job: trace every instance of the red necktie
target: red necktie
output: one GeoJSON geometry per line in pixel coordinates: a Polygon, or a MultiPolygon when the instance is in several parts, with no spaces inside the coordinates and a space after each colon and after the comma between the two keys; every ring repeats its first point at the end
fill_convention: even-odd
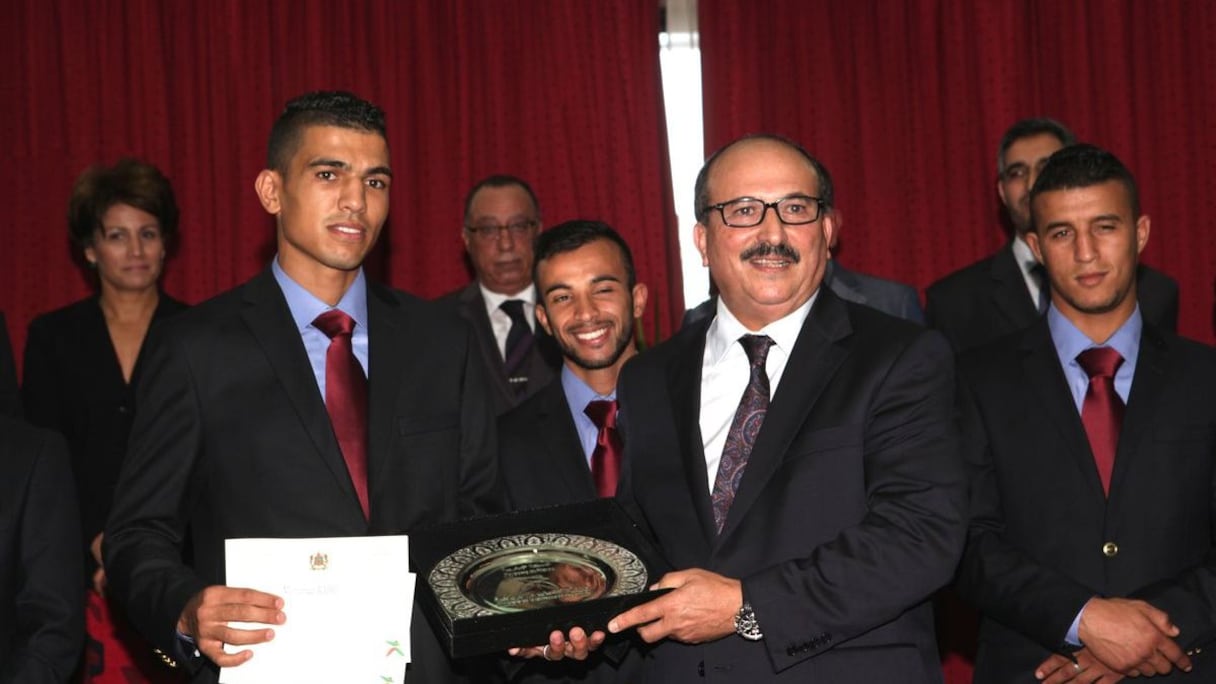
{"type": "Polygon", "coordinates": [[[750,378],[729,429],[711,495],[713,512],[718,532],[721,532],[741,481],[749,456],[769,406],[770,385],[766,370],[767,355],[774,341],[766,335],[749,335],[742,336],[739,340],[749,358],[750,378]]]}
{"type": "Polygon", "coordinates": [[[1109,347],[1099,347],[1085,350],[1077,356],[1077,361],[1091,379],[1083,401],[1081,415],[1104,491],[1108,495],[1124,410],[1124,403],[1115,390],[1114,377],[1124,358],[1114,349],[1109,347]]]}
{"type": "Polygon", "coordinates": [[[336,436],[365,517],[369,518],[369,506],[367,476],[367,412],[368,396],[367,381],[363,370],[353,352],[351,338],[355,323],[351,317],[339,310],[333,309],[322,314],[314,320],[313,325],[329,337],[330,341],[326,356],[325,373],[326,390],[325,403],[336,436]]]}
{"type": "Polygon", "coordinates": [[[585,408],[585,412],[595,424],[599,430],[591,461],[591,468],[598,495],[602,497],[613,497],[616,492],[623,449],[621,438],[616,428],[617,408],[617,400],[592,400],[585,408]]]}

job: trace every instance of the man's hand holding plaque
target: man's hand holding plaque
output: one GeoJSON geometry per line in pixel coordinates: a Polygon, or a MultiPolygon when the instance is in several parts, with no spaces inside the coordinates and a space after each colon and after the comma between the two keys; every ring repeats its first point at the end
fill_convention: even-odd
{"type": "Polygon", "coordinates": [[[540,657],[550,661],[558,661],[568,657],[577,660],[585,660],[589,654],[601,646],[606,636],[603,631],[593,631],[590,636],[580,627],[572,627],[567,635],[559,630],[555,630],[550,634],[548,643],[541,646],[510,648],[508,654],[522,658],[531,658],[540,657]]]}
{"type": "Polygon", "coordinates": [[[626,611],[611,619],[608,625],[609,632],[615,634],[636,626],[642,640],[651,643],[667,638],[690,644],[712,641],[736,632],[735,619],[743,605],[742,586],[740,580],[726,577],[703,569],[691,569],[665,574],[651,589],[673,589],[668,593],[626,611]]]}

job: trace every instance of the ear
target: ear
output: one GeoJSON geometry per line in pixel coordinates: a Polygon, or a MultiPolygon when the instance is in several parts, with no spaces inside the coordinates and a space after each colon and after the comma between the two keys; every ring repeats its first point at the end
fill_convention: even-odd
{"type": "Polygon", "coordinates": [[[1137,254],[1139,255],[1146,245],[1149,238],[1151,223],[1149,215],[1142,215],[1137,220],[1136,227],[1137,254]]]}
{"type": "Polygon", "coordinates": [[[825,243],[825,250],[830,251],[831,246],[834,242],[837,226],[835,218],[832,212],[827,212],[821,219],[822,227],[825,243]]]}
{"type": "Polygon", "coordinates": [[[1030,248],[1036,260],[1041,264],[1045,264],[1042,254],[1041,245],[1039,240],[1039,236],[1036,231],[1030,229],[1024,236],[1027,244],[1030,248]]]}
{"type": "Polygon", "coordinates": [[[1008,207],[1008,203],[1006,199],[1006,193],[1002,182],[1000,178],[998,177],[996,184],[998,195],[1002,203],[1006,207],[1008,207]]]}
{"type": "Polygon", "coordinates": [[[461,231],[462,240],[466,250],[467,251],[471,252],[470,241],[470,232],[466,229],[462,228],[461,231]]]}
{"type": "Polygon", "coordinates": [[[262,205],[267,212],[276,216],[282,211],[280,194],[282,185],[282,178],[278,172],[270,169],[264,169],[258,175],[255,181],[255,191],[262,205]]]}
{"type": "Polygon", "coordinates": [[[694,243],[702,258],[702,265],[708,267],[709,263],[707,253],[707,234],[708,228],[698,221],[694,228],[694,243]]]}
{"type": "Polygon", "coordinates": [[[643,283],[636,283],[632,290],[633,302],[633,318],[638,319],[643,315],[648,297],[648,287],[643,283]]]}
{"type": "Polygon", "coordinates": [[[545,332],[551,336],[554,336],[548,320],[546,310],[542,304],[538,301],[535,307],[535,315],[537,323],[543,328],[545,332]]]}
{"type": "Polygon", "coordinates": [[[96,266],[97,262],[97,254],[94,246],[90,245],[85,247],[83,251],[84,256],[88,265],[92,266],[96,266]]]}

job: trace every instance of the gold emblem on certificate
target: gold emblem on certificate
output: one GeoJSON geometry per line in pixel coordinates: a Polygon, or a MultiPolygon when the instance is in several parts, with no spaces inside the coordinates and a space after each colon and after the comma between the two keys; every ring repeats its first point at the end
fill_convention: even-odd
{"type": "Polygon", "coordinates": [[[614,543],[588,536],[557,533],[534,533],[496,538],[461,548],[440,561],[429,574],[429,582],[439,602],[447,613],[456,618],[486,616],[573,604],[609,596],[636,593],[645,590],[648,578],[645,565],[634,553],[614,543]]]}

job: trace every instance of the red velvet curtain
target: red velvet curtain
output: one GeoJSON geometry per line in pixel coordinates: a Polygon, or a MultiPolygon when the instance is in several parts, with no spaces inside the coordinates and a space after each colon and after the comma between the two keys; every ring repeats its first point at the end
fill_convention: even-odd
{"type": "Polygon", "coordinates": [[[181,244],[164,280],[167,292],[194,303],[237,284],[263,268],[273,252],[273,222],[260,208],[251,185],[264,160],[268,129],[287,98],[311,89],[350,89],[386,110],[395,175],[389,224],[369,265],[384,281],[426,297],[436,296],[469,282],[460,237],[464,193],[477,179],[496,172],[513,173],[530,180],[539,195],[547,224],[577,217],[604,219],[619,229],[634,249],[639,276],[652,287],[646,336],[668,335],[683,310],[658,66],[658,11],[653,0],[602,2],[470,0],[323,2],[315,0],[174,0],[12,0],[0,17],[0,57],[7,66],[0,82],[0,124],[14,153],[4,166],[0,194],[11,213],[0,233],[0,300],[20,355],[26,324],[34,315],[87,295],[91,286],[73,262],[64,219],[72,181],[88,165],[134,154],[159,166],[172,179],[182,211],[181,244]]]}
{"type": "Polygon", "coordinates": [[[1216,3],[1199,1],[911,0],[699,0],[707,151],[747,132],[772,131],[797,139],[824,161],[835,178],[844,219],[840,257],[850,267],[924,287],[937,278],[996,250],[1006,240],[995,184],[996,147],[1004,129],[1019,118],[1046,115],[1065,121],[1081,139],[1111,149],[1135,172],[1153,229],[1144,259],[1180,281],[1180,333],[1209,342],[1216,341],[1216,232],[1207,227],[1216,213],[1216,195],[1207,188],[1216,173],[1216,129],[1210,122],[1216,107],[1216,3]]]}

